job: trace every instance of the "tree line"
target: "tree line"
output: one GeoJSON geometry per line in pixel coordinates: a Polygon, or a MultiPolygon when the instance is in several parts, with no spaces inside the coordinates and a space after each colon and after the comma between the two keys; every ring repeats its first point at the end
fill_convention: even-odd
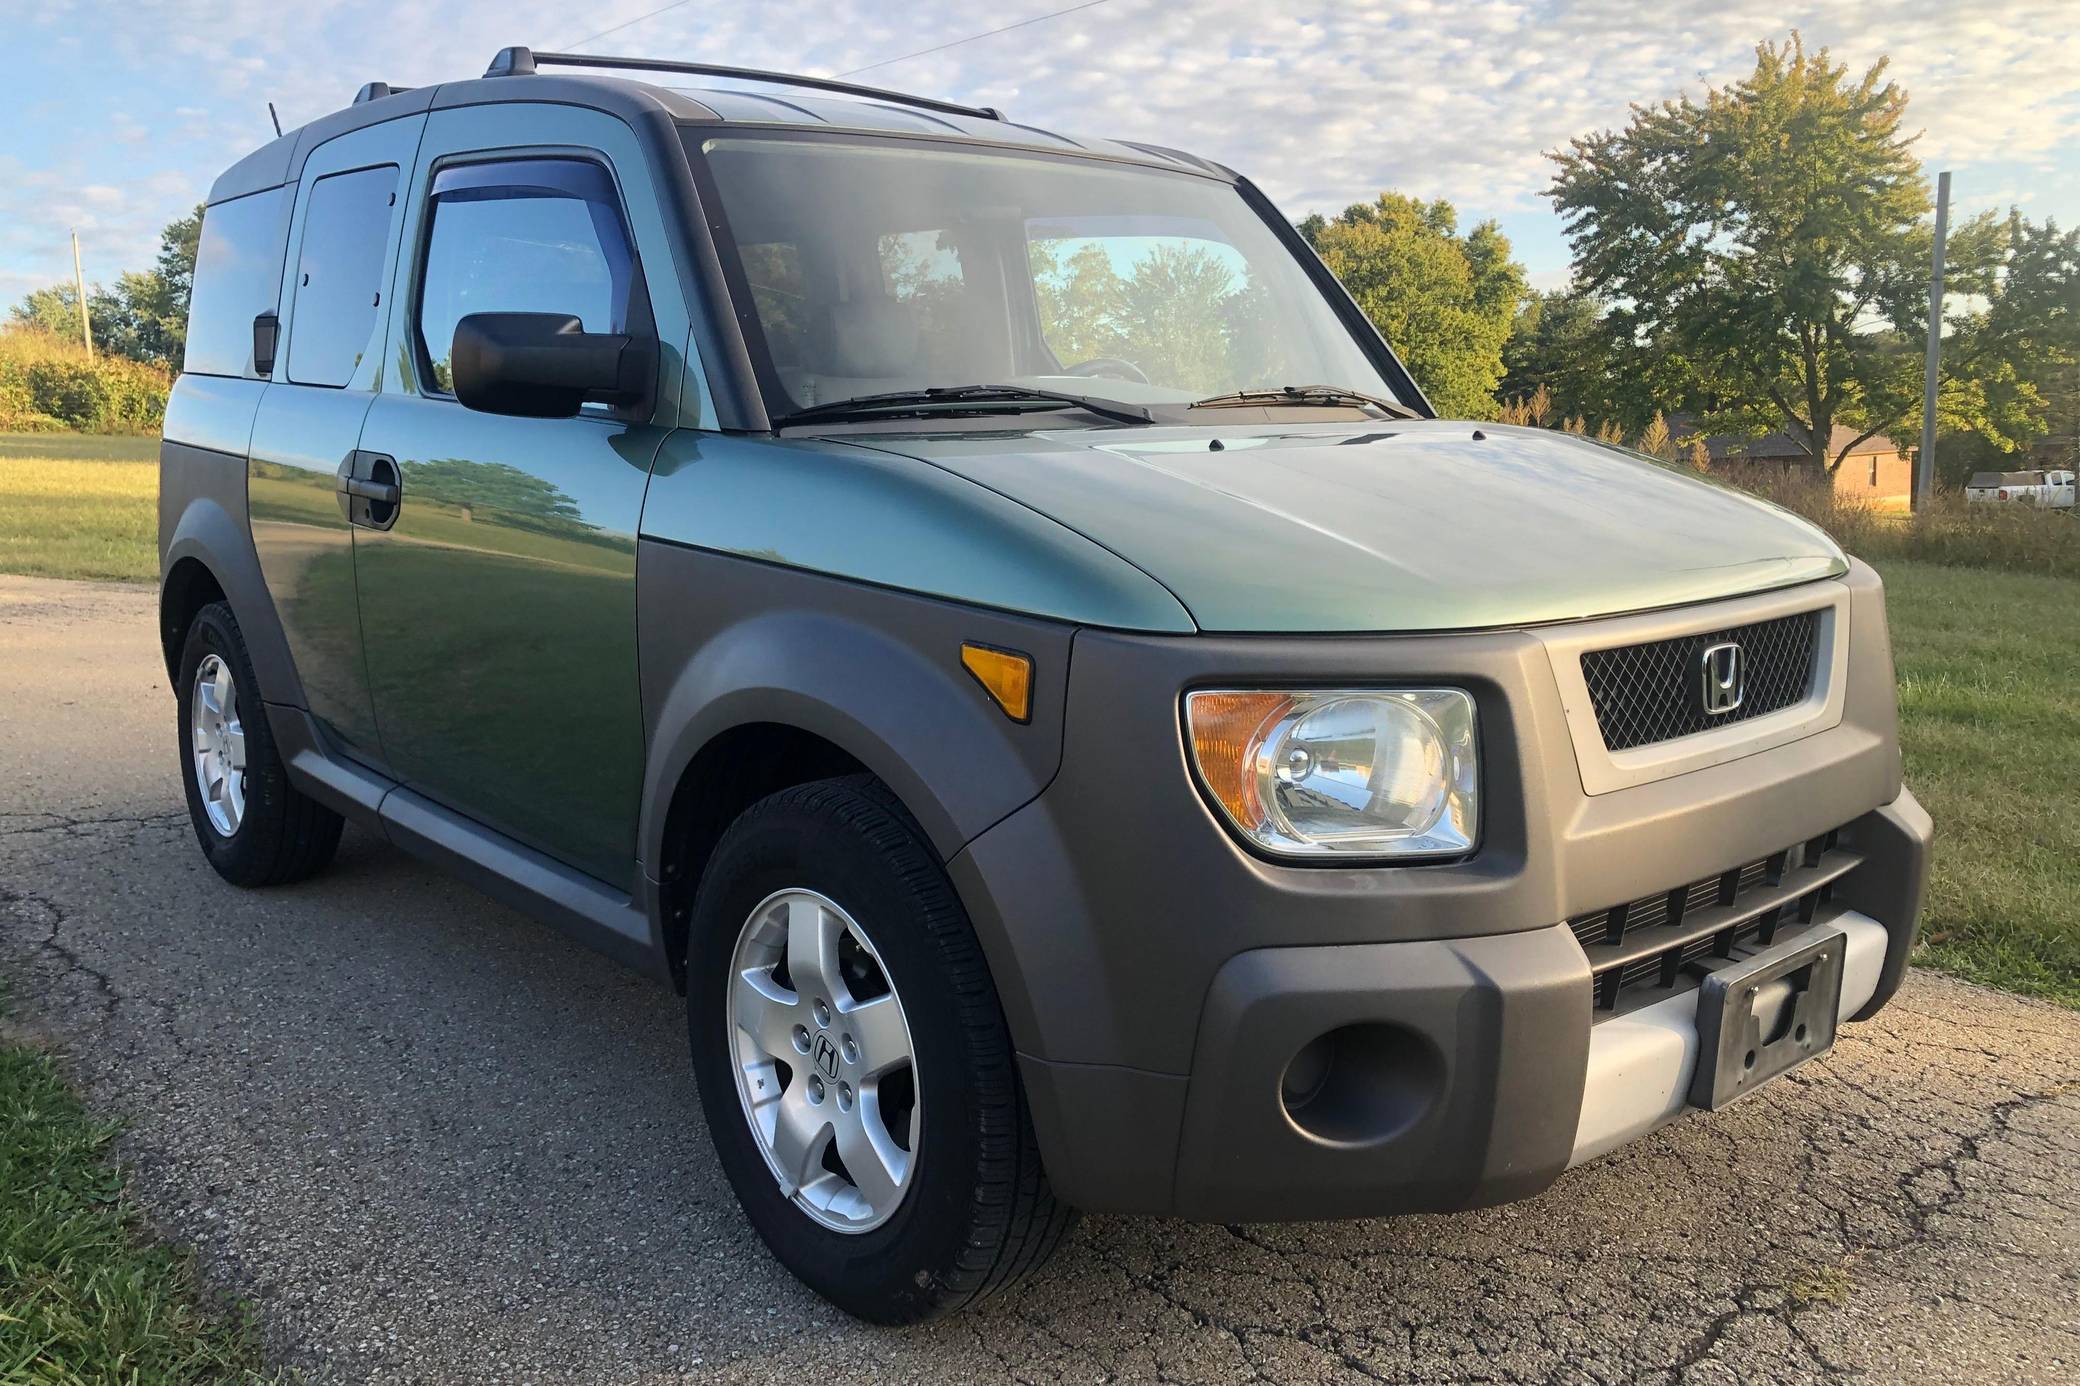
{"type": "MultiPolygon", "coordinates": [[[[199,206],[162,229],[159,253],[152,269],[122,273],[113,288],[95,286],[88,296],[88,318],[95,351],[178,371],[183,356],[194,268],[204,208],[199,206]]],[[[79,341],[80,333],[77,292],[71,283],[63,283],[31,291],[10,312],[16,326],[41,330],[61,339],[79,341]]]]}
{"type": "MultiPolygon", "coordinates": [[[[1403,359],[1443,415],[1554,424],[1671,451],[1670,417],[1702,432],[1746,438],[1779,431],[1829,472],[1869,437],[1913,433],[1919,420],[1933,227],[1930,187],[1906,123],[1908,100],[1881,60],[1857,74],[1794,35],[1758,45],[1752,72],[1701,95],[1634,107],[1625,126],[1579,137],[1554,154],[1548,198],[1565,225],[1572,272],[1567,288],[1536,294],[1496,222],[1484,219],[1462,233],[1454,206],[1390,192],[1297,227],[1403,359]]],[[[1940,426],[1957,445],[1938,452],[1965,468],[2053,439],[2080,438],[2080,233],[2013,212],[1977,214],[1950,230],[1940,426]]],[[[1096,250],[1063,253],[1035,244],[1033,282],[1068,341],[1052,344],[1080,358],[1122,354],[1124,340],[1171,355],[1186,378],[1196,353],[1246,351],[1267,338],[1250,327],[1267,308],[1213,256],[1169,251],[1125,276],[1096,250]]],[[[156,265],[89,295],[93,335],[100,351],[179,368],[200,210],[166,227],[156,265]]],[[[13,311],[14,321],[77,337],[75,292],[62,284],[30,293],[13,311]]],[[[928,308],[936,288],[920,259],[908,290],[928,308]]],[[[779,286],[785,266],[752,277],[779,286]]],[[[1278,362],[1251,362],[1271,380],[1278,362]]]]}

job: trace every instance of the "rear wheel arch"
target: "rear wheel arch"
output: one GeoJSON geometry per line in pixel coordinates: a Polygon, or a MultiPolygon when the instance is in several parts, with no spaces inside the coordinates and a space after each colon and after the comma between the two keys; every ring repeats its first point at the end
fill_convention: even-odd
{"type": "Polygon", "coordinates": [[[160,631],[163,656],[169,679],[174,679],[187,632],[195,618],[205,607],[216,602],[229,602],[226,594],[216,575],[202,559],[189,554],[175,561],[162,580],[160,598],[160,631]]]}

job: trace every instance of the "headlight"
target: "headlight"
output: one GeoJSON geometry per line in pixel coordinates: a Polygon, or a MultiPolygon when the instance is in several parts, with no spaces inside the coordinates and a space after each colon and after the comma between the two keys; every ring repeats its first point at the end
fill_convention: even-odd
{"type": "Polygon", "coordinates": [[[1475,709],[1470,695],[1459,689],[1199,692],[1186,695],[1187,735],[1200,781],[1233,824],[1257,845],[1280,855],[1372,857],[1402,859],[1458,856],[1471,850],[1478,833],[1475,709]]]}

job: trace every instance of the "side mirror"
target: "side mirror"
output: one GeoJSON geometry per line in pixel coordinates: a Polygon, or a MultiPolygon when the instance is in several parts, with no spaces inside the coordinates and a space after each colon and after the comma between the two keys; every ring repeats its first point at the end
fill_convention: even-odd
{"type": "Polygon", "coordinates": [[[527,417],[569,417],[587,400],[623,406],[637,404],[648,394],[655,372],[655,343],[626,334],[586,333],[579,318],[567,314],[486,312],[466,315],[457,323],[450,356],[453,386],[459,402],[476,411],[527,417]]]}

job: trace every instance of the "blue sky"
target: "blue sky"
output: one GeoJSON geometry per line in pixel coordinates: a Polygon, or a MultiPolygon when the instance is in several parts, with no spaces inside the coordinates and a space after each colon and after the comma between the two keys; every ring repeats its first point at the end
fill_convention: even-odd
{"type": "MultiPolygon", "coordinates": [[[[1333,210],[1385,188],[1453,199],[1465,221],[1497,217],[1540,287],[1563,283],[1568,259],[1559,224],[1541,195],[1551,176],[1545,154],[1578,134],[1624,122],[1629,101],[1653,102],[1740,75],[1756,42],[1794,29],[1858,66],[1889,53],[1929,166],[1954,169],[1959,213],[2018,204],[2030,217],[2080,221],[2080,29],[2070,0],[1897,0],[1791,6],[1728,0],[1590,0],[1576,4],[1485,0],[1268,6],[1260,0],[1106,0],[1059,18],[861,74],[859,79],[1005,108],[1014,118],[1058,129],[1174,144],[1231,164],[1254,177],[1290,215],[1333,210]]],[[[267,101],[290,127],[343,105],[366,79],[413,85],[475,75],[502,44],[563,47],[657,9],[668,0],[450,0],[411,6],[347,0],[47,0],[28,11],[4,20],[11,60],[0,94],[0,303],[70,275],[69,228],[79,228],[90,282],[149,264],[160,225],[194,205],[219,169],[268,138],[267,101]]],[[[833,74],[1059,8],[1073,0],[758,3],[694,0],[585,45],[600,50],[833,74]]]]}

